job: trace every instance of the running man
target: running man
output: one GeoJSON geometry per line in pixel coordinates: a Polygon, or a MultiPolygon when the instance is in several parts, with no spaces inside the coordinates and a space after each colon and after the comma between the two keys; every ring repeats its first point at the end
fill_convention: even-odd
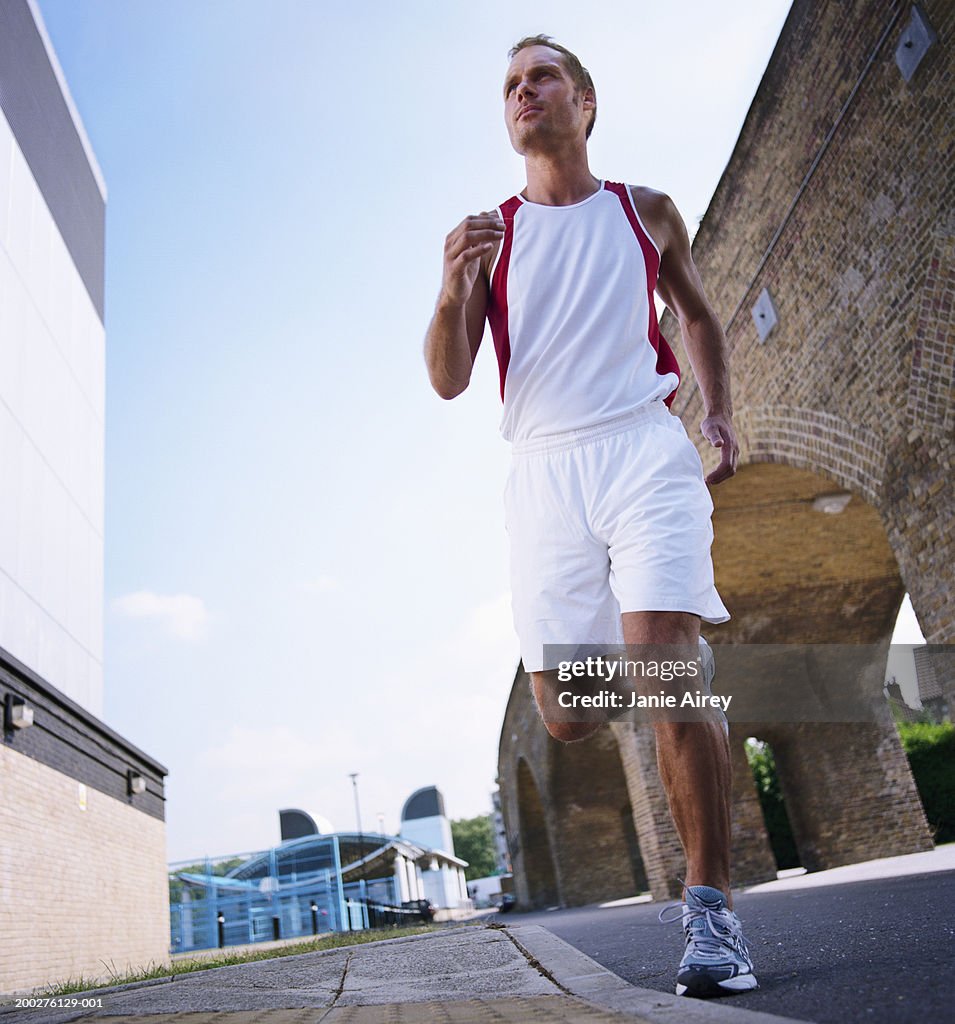
{"type": "MultiPolygon", "coordinates": [[[[512,147],[525,158],[527,187],[495,210],[467,217],[446,237],[442,286],[424,344],[431,385],[444,400],[464,392],[487,321],[498,357],[503,405],[502,434],[512,443],[513,459],[505,493],[506,528],[510,538],[513,612],[523,660],[544,723],[552,736],[565,742],[583,739],[600,725],[559,714],[555,669],[545,644],[664,645],[700,651],[700,622],[724,622],[730,617],[715,588],[710,552],[712,503],[707,488],[734,475],[739,450],[733,427],[726,340],[694,266],[685,225],[667,194],[600,180],[589,171],[587,145],[598,106],[591,76],[573,53],[545,36],[523,38],[512,50],[503,90],[505,120],[512,147]],[[679,382],[679,366],[657,326],[653,290],[679,319],[686,350],[704,401],[703,436],[720,451],[721,463],[704,481],[700,458],[679,419],[668,411],[679,382]]],[[[730,874],[731,763],[725,721],[654,721],[660,775],[687,860],[682,916],[687,945],[677,975],[676,993],[706,997],[757,988],[751,960],[731,901],[730,874]]]]}

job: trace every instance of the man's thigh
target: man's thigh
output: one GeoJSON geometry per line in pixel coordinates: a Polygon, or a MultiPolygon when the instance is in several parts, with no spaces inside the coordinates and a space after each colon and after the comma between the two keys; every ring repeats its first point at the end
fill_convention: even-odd
{"type": "Polygon", "coordinates": [[[668,644],[687,645],[689,649],[695,651],[699,641],[701,620],[699,615],[693,613],[676,611],[637,611],[623,613],[621,617],[625,645],[658,644],[668,644]]]}

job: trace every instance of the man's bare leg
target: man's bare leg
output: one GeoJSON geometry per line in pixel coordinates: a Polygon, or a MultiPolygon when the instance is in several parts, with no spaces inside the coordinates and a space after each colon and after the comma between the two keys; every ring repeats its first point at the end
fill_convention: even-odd
{"type": "MultiPolygon", "coordinates": [[[[728,740],[719,721],[685,722],[659,721],[654,723],[659,771],[670,808],[687,860],[686,885],[710,885],[724,892],[732,909],[730,885],[731,761],[728,740]]],[[[633,612],[622,615],[625,644],[680,644],[696,651],[699,642],[700,620],[696,615],[680,612],[633,612]]]]}

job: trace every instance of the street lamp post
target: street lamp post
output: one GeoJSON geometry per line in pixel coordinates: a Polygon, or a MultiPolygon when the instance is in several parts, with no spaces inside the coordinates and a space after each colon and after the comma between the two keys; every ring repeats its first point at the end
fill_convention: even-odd
{"type": "Polygon", "coordinates": [[[359,773],[348,773],[353,785],[356,814],[356,818],[358,827],[358,831],[360,838],[362,835],[362,829],[360,812],[358,788],[357,783],[357,778],[359,773]]]}
{"type": "MultiPolygon", "coordinates": [[[[359,860],[363,861],[364,854],[363,849],[363,835],[362,830],[357,779],[359,773],[348,773],[353,785],[356,815],[359,839],[359,860]]],[[[364,863],[361,863],[360,870],[360,894],[363,902],[365,899],[365,872],[364,863]]]]}

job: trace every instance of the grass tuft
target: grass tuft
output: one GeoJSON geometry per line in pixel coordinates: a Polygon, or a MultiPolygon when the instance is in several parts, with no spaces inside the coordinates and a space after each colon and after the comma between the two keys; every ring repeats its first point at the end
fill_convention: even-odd
{"type": "Polygon", "coordinates": [[[104,982],[103,978],[72,977],[34,989],[31,995],[35,997],[57,997],[107,986],[178,976],[221,967],[368,943],[384,939],[411,936],[435,931],[439,926],[424,924],[417,926],[326,934],[318,938],[296,943],[283,947],[203,958],[175,960],[171,965],[158,964],[154,961],[141,968],[120,972],[116,970],[114,962],[102,961],[110,980],[104,982]]]}

